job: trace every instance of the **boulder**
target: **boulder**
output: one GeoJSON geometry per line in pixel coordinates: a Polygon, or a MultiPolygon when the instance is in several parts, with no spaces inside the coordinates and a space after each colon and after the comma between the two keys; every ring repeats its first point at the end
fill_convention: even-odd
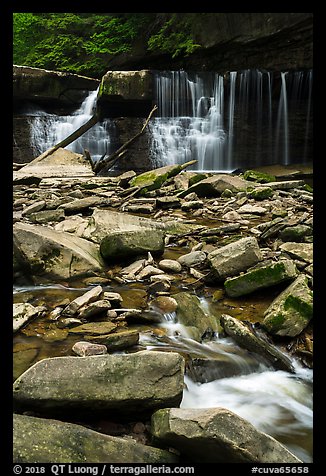
{"type": "Polygon", "coordinates": [[[102,321],[98,322],[94,322],[82,324],[78,326],[74,327],[69,330],[69,332],[73,334],[92,335],[104,335],[114,331],[116,329],[117,325],[109,321],[102,321]]]}
{"type": "Polygon", "coordinates": [[[96,243],[100,243],[106,237],[112,234],[122,233],[128,231],[134,231],[145,230],[146,232],[150,232],[150,230],[164,230],[164,225],[151,219],[137,216],[126,213],[117,212],[108,210],[103,210],[95,209],[92,215],[89,219],[88,224],[83,232],[83,238],[90,240],[96,243]]]}
{"type": "Polygon", "coordinates": [[[246,237],[219,248],[209,253],[207,258],[212,270],[213,274],[215,280],[220,281],[224,280],[224,279],[238,274],[243,271],[245,271],[250,267],[255,265],[262,260],[262,255],[256,238],[252,237],[246,237]]]}
{"type": "Polygon", "coordinates": [[[257,182],[262,183],[267,183],[276,181],[276,177],[273,175],[258,171],[254,170],[246,170],[243,175],[243,177],[245,180],[257,182]]]}
{"type": "Polygon", "coordinates": [[[131,347],[138,344],[139,340],[139,332],[132,330],[127,330],[125,331],[116,331],[109,334],[102,335],[96,336],[85,336],[85,339],[91,342],[101,343],[106,346],[108,352],[113,352],[131,347]]]}
{"type": "Polygon", "coordinates": [[[183,266],[188,268],[192,267],[197,266],[204,263],[206,260],[207,256],[205,252],[203,251],[193,251],[191,252],[181,256],[177,259],[177,262],[183,266]]]}
{"type": "Polygon", "coordinates": [[[179,193],[178,196],[182,198],[191,193],[194,192],[200,197],[219,196],[227,189],[233,192],[245,191],[248,187],[253,185],[249,182],[235,175],[227,174],[215,174],[207,178],[198,182],[191,186],[186,190],[179,193]]]}
{"type": "Polygon", "coordinates": [[[112,233],[103,238],[100,244],[100,251],[103,258],[107,260],[126,259],[134,257],[149,252],[158,255],[163,253],[165,244],[164,239],[165,235],[162,230],[140,228],[139,230],[131,230],[112,233]]]}
{"type": "Polygon", "coordinates": [[[183,388],[184,360],[182,356],[175,352],[142,351],[134,353],[126,354],[103,355],[80,358],[76,357],[58,357],[41,360],[31,367],[14,382],[14,406],[20,410],[35,409],[38,413],[65,414],[76,414],[83,415],[87,412],[102,414],[106,417],[110,414],[137,415],[142,412],[146,413],[155,409],[179,405],[182,398],[183,388]]]}
{"type": "Polygon", "coordinates": [[[160,261],[158,265],[160,269],[164,271],[173,273],[177,273],[181,272],[182,268],[181,264],[178,261],[170,259],[164,259],[160,261]]]}
{"type": "Polygon", "coordinates": [[[287,371],[293,373],[294,369],[290,360],[286,355],[279,351],[277,347],[271,344],[264,338],[258,335],[254,328],[246,323],[242,322],[238,319],[228,315],[222,314],[220,322],[226,334],[234,339],[238,345],[250,351],[262,356],[265,360],[278,369],[287,371]]]}
{"type": "Polygon", "coordinates": [[[293,337],[299,335],[307,326],[313,316],[313,293],[308,285],[308,278],[305,274],[300,274],[295,281],[291,284],[278,296],[274,300],[265,312],[262,325],[269,333],[281,336],[286,336],[293,337]]]}
{"type": "Polygon", "coordinates": [[[195,335],[193,336],[194,340],[201,340],[201,336],[205,334],[208,329],[215,331],[219,330],[216,316],[209,314],[204,308],[200,300],[196,295],[185,292],[180,292],[172,296],[177,303],[176,315],[178,322],[188,327],[195,327],[199,332],[199,338],[195,335]]]}
{"type": "Polygon", "coordinates": [[[17,260],[22,268],[32,275],[41,275],[51,279],[64,280],[103,271],[104,263],[99,251],[98,246],[83,239],[65,232],[58,232],[45,226],[20,223],[15,223],[13,227],[14,243],[14,253],[17,260]]]}
{"type": "Polygon", "coordinates": [[[218,407],[219,408],[196,409],[170,408],[159,410],[152,415],[152,434],[155,440],[165,445],[179,450],[182,456],[187,456],[192,462],[203,463],[300,463],[299,459],[284,446],[269,435],[259,431],[250,423],[229,410],[218,407]]]}
{"type": "Polygon", "coordinates": [[[178,461],[178,457],[170,452],[141,444],[132,440],[102,434],[80,425],[49,419],[38,418],[30,416],[15,414],[13,421],[13,463],[20,463],[123,463],[169,463],[178,461]]]}
{"type": "Polygon", "coordinates": [[[91,343],[83,341],[79,341],[74,344],[72,348],[72,351],[79,356],[83,357],[87,356],[98,355],[102,355],[107,353],[107,349],[105,345],[95,343],[91,343]]]}
{"type": "Polygon", "coordinates": [[[292,279],[295,279],[298,273],[295,263],[291,260],[287,259],[288,260],[281,260],[277,262],[269,260],[260,263],[254,267],[249,269],[247,272],[235,277],[227,279],[224,284],[226,292],[230,297],[236,297],[252,293],[257,290],[272,286],[292,279]]]}
{"type": "Polygon", "coordinates": [[[258,201],[267,199],[271,198],[274,194],[274,192],[272,188],[265,186],[267,187],[256,187],[252,190],[251,191],[247,191],[247,196],[250,198],[252,198],[258,201]]]}
{"type": "Polygon", "coordinates": [[[313,234],[313,230],[310,226],[302,224],[299,224],[295,226],[290,226],[286,227],[280,232],[279,236],[282,241],[287,242],[300,242],[304,241],[305,237],[310,236],[313,234]]]}
{"type": "Polygon", "coordinates": [[[98,286],[92,288],[88,291],[79,296],[72,301],[66,306],[62,312],[62,315],[72,316],[76,315],[78,311],[81,307],[85,306],[94,301],[96,301],[101,294],[103,290],[102,286],[98,285],[98,286]]]}

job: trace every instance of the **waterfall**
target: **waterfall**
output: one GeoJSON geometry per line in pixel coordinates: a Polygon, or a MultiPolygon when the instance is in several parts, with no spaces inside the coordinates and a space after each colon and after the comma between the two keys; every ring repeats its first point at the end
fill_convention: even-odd
{"type": "Polygon", "coordinates": [[[158,72],[155,79],[156,101],[159,116],[152,120],[150,125],[151,137],[151,157],[154,167],[182,163],[194,159],[198,161],[193,170],[221,172],[230,172],[237,168],[247,168],[276,163],[287,165],[311,160],[311,123],[312,71],[281,72],[280,73],[256,70],[245,70],[224,75],[216,73],[191,73],[183,71],[158,72]]]}
{"type": "MultiPolygon", "coordinates": [[[[31,143],[35,156],[40,154],[68,136],[91,118],[94,112],[97,96],[97,90],[90,92],[81,105],[72,115],[66,116],[60,116],[53,114],[48,114],[43,111],[34,112],[30,119],[31,129],[31,143]]],[[[89,150],[94,163],[105,153],[109,153],[112,147],[112,138],[114,135],[114,126],[113,121],[107,119],[102,122],[98,123],[79,138],[66,147],[68,149],[78,153],[83,153],[85,149],[89,150]]]]}

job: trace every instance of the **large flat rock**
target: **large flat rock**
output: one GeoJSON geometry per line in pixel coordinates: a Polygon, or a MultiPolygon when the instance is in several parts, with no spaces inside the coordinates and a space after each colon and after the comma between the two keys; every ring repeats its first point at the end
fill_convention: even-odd
{"type": "Polygon", "coordinates": [[[38,418],[30,416],[15,414],[13,422],[13,463],[145,463],[169,463],[178,462],[178,457],[170,452],[149,446],[143,445],[132,440],[102,434],[80,425],[49,419],[38,418]]]}
{"type": "Polygon", "coordinates": [[[141,351],[136,353],[126,354],[104,355],[85,357],[57,357],[43,360],[38,362],[17,379],[14,384],[14,404],[17,409],[34,409],[41,413],[60,414],[69,414],[73,412],[77,414],[101,413],[106,416],[119,413],[126,415],[144,413],[163,407],[178,406],[181,402],[183,390],[184,360],[178,353],[153,351],[141,351]]]}
{"type": "Polygon", "coordinates": [[[56,151],[42,159],[41,160],[35,159],[27,165],[23,167],[19,170],[14,172],[14,182],[18,182],[23,180],[27,180],[30,177],[36,177],[41,179],[46,178],[52,178],[56,177],[60,178],[67,177],[93,177],[94,173],[89,162],[84,158],[82,154],[78,154],[67,149],[59,148],[56,151]]]}

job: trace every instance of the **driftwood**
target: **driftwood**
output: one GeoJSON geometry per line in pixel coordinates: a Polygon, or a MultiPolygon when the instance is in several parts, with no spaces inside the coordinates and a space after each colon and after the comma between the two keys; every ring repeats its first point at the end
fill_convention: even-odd
{"type": "Polygon", "coordinates": [[[88,121],[75,131],[67,137],[55,145],[48,149],[39,156],[33,160],[33,163],[39,162],[49,155],[56,151],[60,147],[64,148],[65,147],[85,133],[99,121],[99,116],[95,113],[88,121]]]}
{"type": "Polygon", "coordinates": [[[94,168],[95,173],[98,173],[105,167],[111,166],[126,153],[127,148],[133,143],[144,133],[147,126],[153,114],[153,113],[159,108],[155,105],[149,114],[140,132],[136,134],[136,135],[126,142],[116,151],[108,157],[105,157],[97,162],[94,168]]]}

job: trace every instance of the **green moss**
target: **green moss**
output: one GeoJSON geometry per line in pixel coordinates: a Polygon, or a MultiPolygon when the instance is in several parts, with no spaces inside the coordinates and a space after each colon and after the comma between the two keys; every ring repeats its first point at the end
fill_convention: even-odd
{"type": "Polygon", "coordinates": [[[303,188],[307,191],[313,193],[313,189],[309,184],[305,184],[303,188]]]}
{"type": "Polygon", "coordinates": [[[259,187],[261,188],[254,189],[251,191],[247,189],[247,196],[256,200],[264,200],[270,198],[274,195],[274,191],[269,187],[259,187]]]}
{"type": "Polygon", "coordinates": [[[286,310],[292,309],[300,314],[305,320],[310,321],[310,320],[313,316],[313,305],[304,301],[297,296],[290,295],[285,299],[284,304],[284,310],[288,311],[286,310]]]}
{"type": "Polygon", "coordinates": [[[190,176],[189,183],[189,187],[207,178],[207,174],[197,173],[196,174],[191,177],[190,176]]]}
{"type": "Polygon", "coordinates": [[[276,177],[275,176],[253,170],[247,170],[244,174],[243,176],[245,180],[253,181],[261,183],[267,183],[276,181],[276,177]]]}
{"type": "Polygon", "coordinates": [[[263,324],[265,323],[261,324],[269,330],[277,331],[277,330],[281,329],[286,319],[284,315],[280,314],[276,314],[274,315],[268,316],[267,321],[267,323],[263,324]]]}

